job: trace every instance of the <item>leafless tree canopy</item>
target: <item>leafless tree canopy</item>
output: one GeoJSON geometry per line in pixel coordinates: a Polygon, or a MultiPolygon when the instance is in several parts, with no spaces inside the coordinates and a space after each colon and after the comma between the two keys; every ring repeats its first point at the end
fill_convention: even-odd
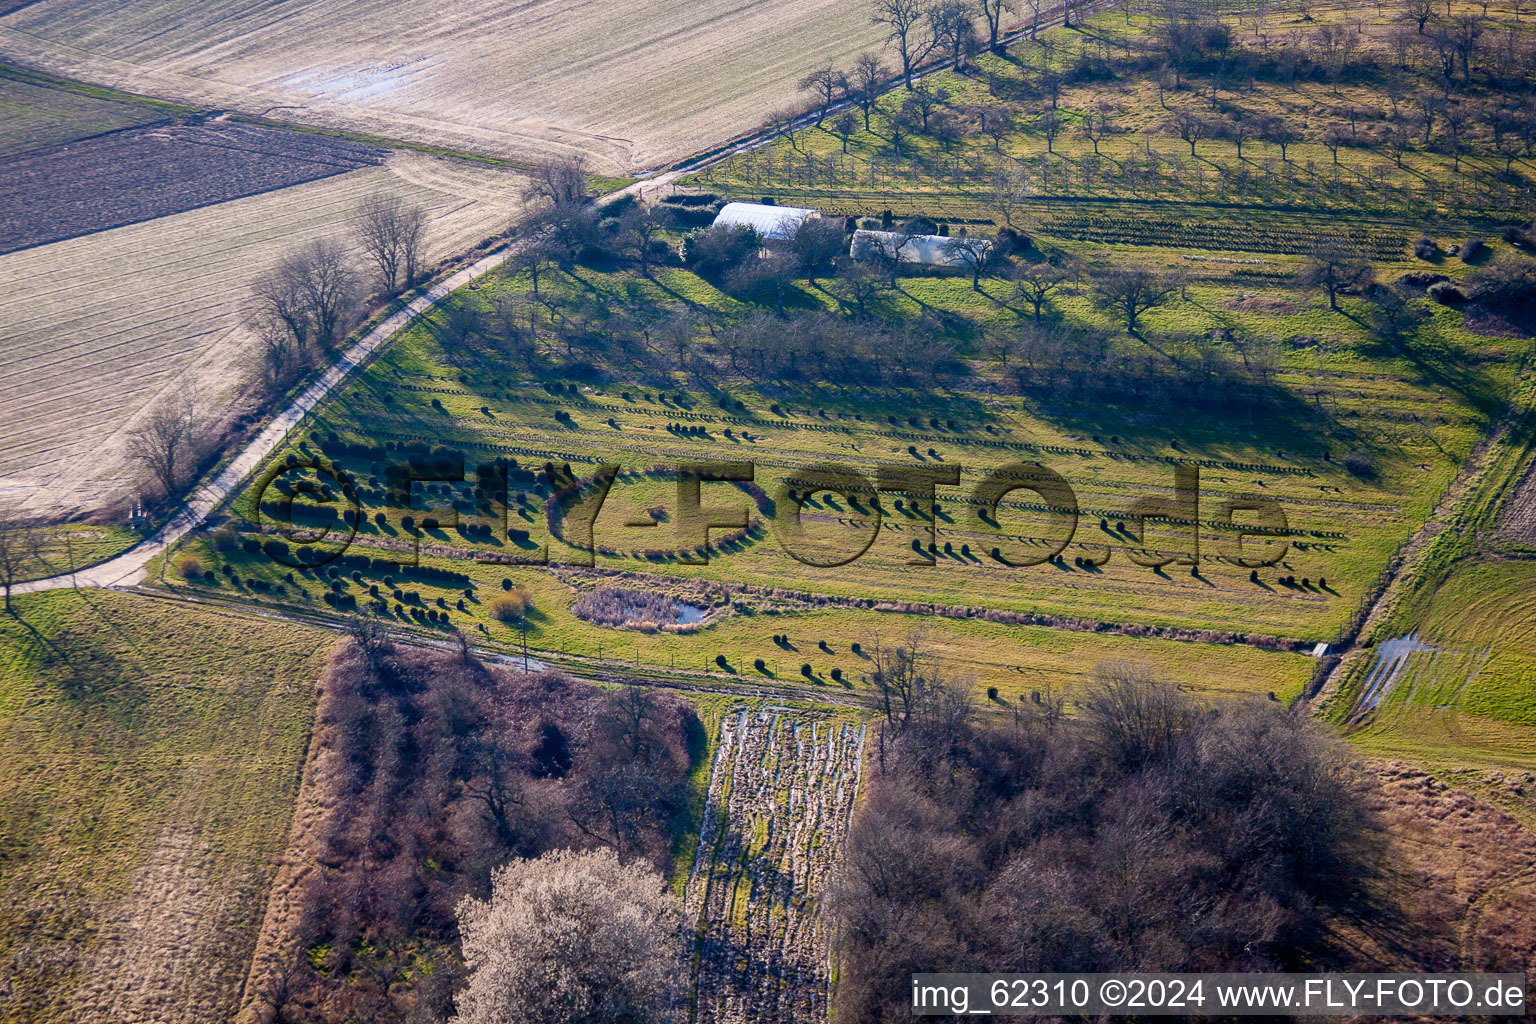
{"type": "MultiPolygon", "coordinates": [[[[452,948],[459,934],[455,911],[467,896],[488,897],[497,868],[518,857],[551,867],[499,884],[485,910],[487,923],[508,894],[531,901],[586,892],[579,879],[592,877],[585,867],[567,874],[559,890],[546,888],[570,852],[543,863],[535,859],[555,850],[602,848],[608,855],[580,860],[605,872],[601,896],[608,922],[589,930],[597,960],[579,958],[552,933],[508,954],[529,956],[528,969],[563,971],[562,980],[606,990],[627,948],[646,972],[664,964],[637,929],[662,925],[663,913],[645,914],[652,889],[630,890],[628,878],[655,878],[654,865],[667,862],[686,801],[690,751],[701,747],[699,720],[678,700],[628,688],[607,692],[553,673],[519,674],[486,668],[464,644],[452,652],[430,652],[391,643],[374,620],[359,618],[326,672],[316,729],[315,796],[327,810],[306,838],[316,857],[295,900],[307,910],[284,957],[265,964],[256,990],[274,1022],[278,1002],[287,1024],[334,1024],[339,1021],[439,1024],[452,1013],[451,988],[462,977],[452,948]],[[626,933],[634,943],[609,957],[626,933]]],[[[642,1016],[587,1016],[480,1016],[482,1011],[515,1012],[504,969],[493,950],[500,925],[486,923],[484,931],[463,933],[465,958],[476,971],[471,1002],[459,1002],[460,1020],[650,1020],[642,1016]]],[[[582,920],[597,907],[571,904],[582,920]]]]}
{"type": "Polygon", "coordinates": [[[1344,245],[1329,242],[1310,253],[1309,266],[1298,274],[1297,283],[1305,287],[1313,287],[1322,290],[1328,297],[1330,309],[1339,310],[1337,295],[1344,291],[1362,287],[1374,279],[1374,271],[1370,263],[1357,252],[1344,245]]]}
{"type": "Polygon", "coordinates": [[[456,1024],[640,1024],[674,1020],[671,1010],[680,982],[680,908],[661,875],[642,862],[624,863],[610,850],[583,853],[564,849],[533,860],[517,860],[496,871],[489,901],[465,899],[458,910],[464,955],[470,973],[468,985],[458,996],[456,1024]]]}
{"type": "Polygon", "coordinates": [[[1114,313],[1122,319],[1128,331],[1135,332],[1141,316],[1149,310],[1166,304],[1178,291],[1178,283],[1166,275],[1143,268],[1112,270],[1098,275],[1093,282],[1093,300],[1100,308],[1114,313]]]}
{"type": "Polygon", "coordinates": [[[359,243],[377,272],[381,288],[388,294],[394,294],[398,288],[409,288],[415,283],[421,263],[426,221],[425,213],[420,207],[408,204],[397,196],[379,192],[363,202],[359,211],[356,230],[359,243]]]}
{"type": "MultiPolygon", "coordinates": [[[[950,728],[909,728],[888,739],[850,832],[843,867],[828,904],[841,953],[836,1019],[849,1024],[892,1021],[909,1012],[908,975],[930,970],[990,972],[1294,970],[1318,954],[1326,921],[1355,899],[1373,857],[1373,828],[1344,746],[1307,718],[1262,700],[1205,707],[1134,668],[1107,667],[1084,695],[1085,713],[1070,719],[1050,694],[1007,695],[1011,718],[950,728]]],[[[922,662],[922,647],[899,658],[922,662]]]]}
{"type": "Polygon", "coordinates": [[[937,5],[929,0],[874,0],[872,21],[887,28],[889,32],[889,40],[894,43],[901,61],[904,81],[907,88],[911,90],[913,71],[942,44],[941,22],[937,15],[937,5]]]}
{"type": "Polygon", "coordinates": [[[274,382],[291,379],[295,367],[326,353],[347,336],[356,324],[361,308],[361,290],[348,253],[337,241],[319,240],[292,254],[256,280],[252,290],[253,302],[247,319],[263,344],[264,375],[274,382]]]}
{"type": "Polygon", "coordinates": [[[545,160],[534,167],[525,194],[526,199],[557,207],[582,205],[588,198],[588,175],[584,156],[576,155],[545,160]]]}
{"type": "Polygon", "coordinates": [[[189,391],[183,391],[155,407],[127,434],[127,453],[129,458],[149,470],[167,500],[175,495],[187,474],[196,465],[201,453],[203,423],[195,396],[189,391]]]}

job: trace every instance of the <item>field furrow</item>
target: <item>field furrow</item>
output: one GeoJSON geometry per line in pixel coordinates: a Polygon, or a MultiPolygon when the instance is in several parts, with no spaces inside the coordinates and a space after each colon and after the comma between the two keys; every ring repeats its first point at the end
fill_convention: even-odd
{"type": "Polygon", "coordinates": [[[722,721],[696,864],[686,890],[686,915],[698,925],[694,1020],[708,1024],[737,1024],[765,1020],[794,1023],[826,1021],[828,1000],[828,940],[818,904],[841,849],[860,777],[864,727],[849,722],[805,717],[777,711],[741,712],[722,721]]]}

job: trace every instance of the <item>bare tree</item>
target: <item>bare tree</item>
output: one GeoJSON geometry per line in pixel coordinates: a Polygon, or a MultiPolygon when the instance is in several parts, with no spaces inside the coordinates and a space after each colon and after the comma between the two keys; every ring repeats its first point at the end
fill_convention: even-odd
{"type": "Polygon", "coordinates": [[[11,599],[12,588],[38,559],[42,543],[41,533],[30,526],[12,511],[0,507],[0,583],[4,592],[4,611],[8,614],[14,614],[11,599]]]}
{"type": "Polygon", "coordinates": [[[818,100],[818,114],[815,126],[820,127],[839,94],[846,91],[848,83],[842,74],[829,67],[824,67],[808,74],[799,81],[799,88],[803,91],[814,91],[818,100]]]}
{"type": "Polygon", "coordinates": [[[865,131],[869,130],[871,113],[879,94],[881,84],[887,71],[877,54],[866,51],[859,54],[855,59],[850,79],[850,97],[858,104],[863,114],[865,131]]]}
{"type": "Polygon", "coordinates": [[[190,391],[184,391],[157,406],[127,433],[127,453],[129,458],[148,469],[160,486],[167,500],[175,495],[186,472],[196,461],[200,438],[200,418],[195,399],[190,391]]]}
{"type": "Polygon", "coordinates": [[[301,285],[302,277],[294,260],[290,257],[258,278],[252,288],[253,305],[250,319],[257,324],[277,324],[289,334],[295,350],[304,351],[312,341],[312,324],[301,285]]]}
{"type": "Polygon", "coordinates": [[[1123,321],[1128,332],[1135,333],[1141,315],[1151,309],[1165,305],[1178,290],[1177,283],[1165,275],[1145,268],[1111,270],[1099,275],[1093,281],[1093,301],[1100,309],[1116,313],[1123,321]]]}
{"type": "Polygon", "coordinates": [[[1007,104],[989,104],[972,105],[967,111],[975,122],[977,130],[991,138],[994,144],[994,152],[1001,154],[1001,142],[1011,134],[1015,128],[1018,111],[1014,106],[1007,104]]]}
{"type": "Polygon", "coordinates": [[[458,907],[464,957],[470,973],[467,987],[458,994],[456,1024],[594,1024],[605,1020],[644,1024],[666,1020],[681,981],[678,955],[681,912],[663,877],[643,863],[624,864],[609,850],[581,852],[563,849],[534,860],[515,860],[494,873],[490,900],[465,899],[458,907]]]}
{"type": "Polygon", "coordinates": [[[1031,305],[1035,322],[1041,321],[1043,308],[1052,293],[1072,277],[1070,272],[1065,268],[1046,262],[1020,265],[1014,272],[1015,290],[1019,297],[1031,305]]]}
{"type": "Polygon", "coordinates": [[[1266,118],[1263,122],[1261,129],[1262,136],[1265,140],[1280,149],[1282,161],[1286,161],[1288,148],[1300,140],[1299,132],[1280,116],[1266,118]]]}
{"type": "Polygon", "coordinates": [[[996,54],[1003,50],[1000,41],[1002,23],[1006,14],[1015,11],[1012,0],[976,0],[976,4],[987,26],[989,49],[996,54]]]}
{"type": "Polygon", "coordinates": [[[1243,160],[1242,150],[1245,143],[1259,137],[1262,132],[1262,127],[1255,117],[1245,116],[1229,123],[1225,129],[1225,135],[1235,144],[1238,160],[1243,160]]]}
{"type": "Polygon", "coordinates": [[[1392,154],[1396,166],[1402,169],[1404,155],[1410,150],[1412,141],[1409,133],[1402,125],[1392,125],[1385,134],[1383,140],[1388,152],[1392,154]]]}
{"type": "Polygon", "coordinates": [[[649,277],[651,260],[655,257],[660,235],[664,224],[654,208],[643,204],[636,204],[626,211],[621,220],[624,245],[629,254],[639,263],[642,276],[649,277]]]}
{"type": "Polygon", "coordinates": [[[1337,166],[1339,162],[1338,157],[1339,149],[1347,145],[1351,138],[1352,134],[1348,126],[1338,123],[1329,126],[1325,131],[1322,140],[1326,148],[1330,150],[1333,165],[1337,166]]]}
{"type": "Polygon", "coordinates": [[[518,272],[526,272],[530,279],[533,295],[536,300],[541,299],[540,290],[540,276],[555,262],[548,245],[542,237],[534,236],[520,241],[511,261],[514,270],[518,272]]]}
{"type": "Polygon", "coordinates": [[[976,41],[975,25],[971,7],[967,0],[936,0],[932,7],[933,32],[939,44],[950,52],[950,59],[957,71],[963,69],[965,55],[975,49],[976,41]]]}
{"type": "Polygon", "coordinates": [[[588,198],[588,176],[584,155],[555,157],[538,163],[532,170],[528,184],[524,191],[525,199],[556,207],[582,205],[588,198]]]}
{"type": "Polygon", "coordinates": [[[1369,262],[1361,258],[1358,252],[1341,243],[1328,243],[1314,250],[1310,255],[1310,265],[1297,276],[1297,283],[1304,287],[1316,287],[1327,293],[1330,310],[1339,310],[1337,296],[1341,291],[1364,286],[1374,278],[1374,271],[1369,262]]]}
{"type": "Polygon", "coordinates": [[[258,370],[263,388],[270,395],[281,394],[295,381],[307,362],[305,352],[296,342],[284,323],[272,317],[260,317],[250,325],[258,340],[258,370]]]}
{"type": "Polygon", "coordinates": [[[873,0],[872,23],[888,27],[889,41],[894,42],[901,60],[904,83],[907,89],[911,90],[913,72],[941,43],[932,0],[873,0]]]}
{"type": "Polygon", "coordinates": [[[1045,0],[1024,0],[1031,12],[1030,33],[1030,38],[1032,41],[1037,39],[1038,30],[1043,12],[1045,0]]]}
{"type": "Polygon", "coordinates": [[[899,159],[902,155],[902,142],[918,130],[920,121],[915,111],[905,104],[901,108],[892,114],[887,122],[887,134],[890,141],[893,154],[899,159]]]}
{"type": "Polygon", "coordinates": [[[835,268],[836,259],[848,252],[848,239],[844,230],[842,218],[824,217],[807,219],[800,224],[791,243],[791,248],[796,258],[798,272],[804,275],[810,285],[815,286],[820,275],[835,268]]]}
{"type": "Polygon", "coordinates": [[[1171,686],[1154,680],[1144,665],[1129,663],[1098,665],[1085,702],[1083,717],[1091,738],[1106,757],[1124,769],[1137,770],[1172,754],[1181,738],[1196,720],[1194,708],[1171,686]]]}
{"type": "Polygon", "coordinates": [[[1196,156],[1196,144],[1210,134],[1210,124],[1205,118],[1185,108],[1177,112],[1172,121],[1172,126],[1178,136],[1189,145],[1191,156],[1196,156]]]}
{"type": "Polygon", "coordinates": [[[406,203],[397,196],[386,193],[376,193],[363,202],[358,213],[356,232],[358,240],[369,260],[376,268],[382,289],[386,294],[394,294],[398,288],[410,288],[415,282],[421,260],[426,221],[425,212],[419,207],[406,203]]]}
{"type": "Polygon", "coordinates": [[[973,290],[979,292],[981,275],[994,265],[994,245],[990,240],[971,235],[964,235],[950,239],[947,247],[950,257],[971,274],[973,282],[973,290]]]}
{"type": "Polygon", "coordinates": [[[858,117],[850,110],[844,110],[837,115],[832,124],[832,131],[839,137],[843,155],[848,153],[848,143],[851,137],[858,133],[858,117]]]}
{"type": "Polygon", "coordinates": [[[360,309],[360,290],[346,250],[336,241],[320,238],[283,262],[277,273],[292,282],[308,320],[312,341],[322,352],[330,349],[346,337],[354,325],[360,309]]]}
{"type": "Polygon", "coordinates": [[[1028,176],[1020,166],[1012,161],[998,167],[994,173],[991,183],[991,196],[993,208],[1004,217],[1005,226],[1012,227],[1012,220],[1030,193],[1028,176]]]}
{"type": "Polygon", "coordinates": [[[910,729],[922,727],[951,735],[963,727],[970,714],[969,681],[955,675],[934,653],[927,633],[919,628],[910,631],[898,644],[883,644],[877,636],[865,646],[871,656],[871,667],[864,679],[876,691],[877,705],[888,728],[881,733],[882,754],[887,729],[897,736],[910,729]]]}
{"type": "Polygon", "coordinates": [[[1063,129],[1064,124],[1059,114],[1054,108],[1043,113],[1035,122],[1035,127],[1046,140],[1048,153],[1053,153],[1054,142],[1063,129]]]}
{"type": "Polygon", "coordinates": [[[1435,14],[1435,0],[1402,0],[1403,19],[1416,23],[1419,35],[1424,34],[1426,24],[1435,14]]]}
{"type": "Polygon", "coordinates": [[[861,317],[867,315],[869,302],[876,297],[884,286],[884,279],[875,269],[866,263],[848,259],[839,267],[838,280],[847,301],[851,302],[861,317]]]}
{"type": "Polygon", "coordinates": [[[1101,141],[1110,135],[1114,129],[1113,117],[1119,112],[1118,108],[1104,101],[1100,101],[1085,115],[1081,125],[1082,132],[1092,143],[1095,155],[1099,155],[1099,148],[1101,141]]]}

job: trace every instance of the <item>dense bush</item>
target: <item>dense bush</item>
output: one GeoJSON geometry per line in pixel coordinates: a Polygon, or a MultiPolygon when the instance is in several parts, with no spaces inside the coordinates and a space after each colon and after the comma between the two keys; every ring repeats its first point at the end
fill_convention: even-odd
{"type": "Polygon", "coordinates": [[[1430,261],[1436,259],[1440,254],[1440,249],[1437,243],[1426,237],[1421,237],[1415,241],[1413,249],[1415,256],[1421,260],[1430,261]]]}
{"type": "Polygon", "coordinates": [[[288,896],[300,912],[288,922],[284,959],[267,964],[254,993],[267,1019],[303,1024],[365,1021],[443,1020],[449,1016],[457,967],[455,905],[465,896],[486,897],[493,869],[513,857],[532,857],[553,849],[608,847],[626,861],[639,857],[664,868],[687,797],[686,774],[702,742],[699,721],[684,703],[629,687],[610,692],[551,673],[525,675],[490,670],[467,656],[396,648],[366,633],[337,653],[322,680],[312,771],[315,806],[325,809],[303,829],[309,862],[288,896]]]}
{"type": "Polygon", "coordinates": [[[930,715],[900,731],[888,724],[872,762],[869,792],[851,828],[843,867],[830,902],[834,933],[842,937],[836,1019],[847,1024],[895,1020],[909,1010],[908,975],[917,971],[1262,971],[1323,969],[1315,958],[1327,915],[1349,901],[1370,857],[1368,819],[1343,747],[1306,718],[1267,702],[1231,703],[1208,709],[1130,669],[1102,670],[1079,720],[1066,720],[1055,702],[1032,703],[1010,724],[977,725],[958,715],[930,715]]]}
{"type": "Polygon", "coordinates": [[[510,590],[493,598],[488,605],[488,611],[493,618],[504,623],[521,622],[534,607],[532,592],[525,585],[518,585],[510,590]]]}
{"type": "Polygon", "coordinates": [[[652,591],[642,591],[619,588],[601,588],[582,595],[572,606],[572,613],[586,621],[608,626],[628,626],[648,630],[665,629],[679,624],[681,617],[679,602],[668,594],[652,591]]]}
{"type": "Polygon", "coordinates": [[[1471,299],[1490,312],[1505,317],[1521,325],[1528,325],[1536,320],[1536,261],[1520,255],[1507,255],[1472,272],[1466,280],[1471,299]]]}
{"type": "Polygon", "coordinates": [[[1430,286],[1427,290],[1428,296],[1435,302],[1446,305],[1460,304],[1465,301],[1465,296],[1459,287],[1454,282],[1448,281],[1441,281],[1430,286]]]}
{"type": "Polygon", "coordinates": [[[1341,461],[1346,470],[1355,476],[1364,479],[1368,479],[1374,476],[1376,471],[1374,465],[1368,456],[1360,452],[1353,451],[1346,454],[1341,461]]]}

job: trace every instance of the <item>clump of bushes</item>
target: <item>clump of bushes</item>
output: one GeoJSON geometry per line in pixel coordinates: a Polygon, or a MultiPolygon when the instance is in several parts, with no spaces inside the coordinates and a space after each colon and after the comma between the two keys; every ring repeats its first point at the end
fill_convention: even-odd
{"type": "Polygon", "coordinates": [[[1375,475],[1375,468],[1369,457],[1360,452],[1352,451],[1344,456],[1342,464],[1348,472],[1361,479],[1369,479],[1375,475]]]}
{"type": "Polygon", "coordinates": [[[1440,249],[1437,243],[1427,237],[1421,237],[1415,241],[1413,249],[1414,255],[1421,260],[1430,261],[1439,257],[1440,249]]]}
{"type": "Polygon", "coordinates": [[[204,571],[201,561],[194,555],[188,554],[181,558],[177,564],[177,570],[184,579],[194,582],[201,577],[204,571]]]}
{"type": "Polygon", "coordinates": [[[1446,275],[1430,271],[1414,271],[1403,274],[1397,279],[1399,284],[1409,289],[1426,289],[1438,283],[1450,280],[1446,275]]]}
{"type": "Polygon", "coordinates": [[[1489,312],[1506,317],[1519,324],[1528,325],[1536,318],[1536,262],[1524,256],[1510,254],[1477,269],[1468,276],[1466,283],[1471,298],[1489,312]]]}
{"type": "Polygon", "coordinates": [[[1466,241],[1462,246],[1460,252],[1460,257],[1463,262],[1468,263],[1475,262],[1485,257],[1490,251],[1486,243],[1481,239],[1474,238],[1466,241]]]}
{"type": "Polygon", "coordinates": [[[1134,666],[1101,666],[1078,715],[1065,717],[1059,701],[1032,698],[1006,726],[956,711],[956,688],[940,688],[899,704],[885,722],[881,758],[869,768],[868,792],[851,825],[829,915],[843,942],[835,1015],[840,1024],[898,1020],[909,975],[935,962],[1003,972],[1138,970],[1276,970],[1314,958],[1327,942],[1329,920],[1365,909],[1360,885],[1376,861],[1369,796],[1345,745],[1309,720],[1266,701],[1226,701],[1206,707],[1134,666]]]}
{"type": "Polygon", "coordinates": [[[677,627],[681,621],[681,611],[678,602],[669,595],[652,591],[642,591],[619,588],[601,588],[582,595],[572,606],[573,614],[586,621],[602,625],[639,628],[645,630],[664,630],[677,627]]]}
{"type": "Polygon", "coordinates": [[[509,624],[522,621],[536,606],[531,591],[524,585],[517,585],[510,590],[493,598],[488,605],[488,611],[493,618],[500,622],[509,624]]]}
{"type": "Polygon", "coordinates": [[[1426,292],[1433,301],[1445,305],[1453,305],[1463,303],[1465,299],[1465,295],[1455,283],[1450,281],[1441,281],[1430,286],[1426,292]]]}

